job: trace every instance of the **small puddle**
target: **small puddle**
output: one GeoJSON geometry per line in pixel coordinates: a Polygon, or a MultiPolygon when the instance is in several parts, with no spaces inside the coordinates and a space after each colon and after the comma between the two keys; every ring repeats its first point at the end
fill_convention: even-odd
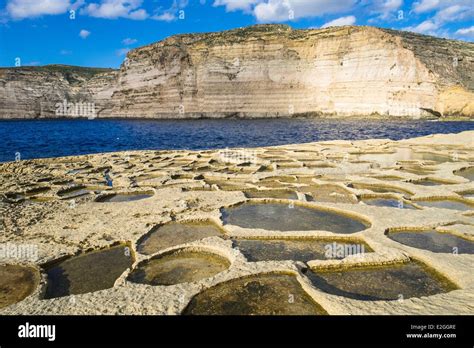
{"type": "Polygon", "coordinates": [[[117,246],[102,250],[94,251],[70,258],[57,264],[46,268],[48,279],[48,283],[45,298],[47,299],[65,296],[73,294],[82,294],[110,288],[113,287],[116,280],[126,269],[131,267],[133,263],[133,259],[130,248],[124,245],[117,246]]]}
{"type": "Polygon", "coordinates": [[[309,271],[305,274],[311,281],[315,287],[327,293],[335,295],[363,301],[392,300],[406,299],[416,297],[428,296],[451,291],[457,289],[454,285],[446,279],[430,270],[425,266],[420,263],[414,261],[405,264],[367,268],[360,268],[330,271],[309,271]]]}
{"type": "Polygon", "coordinates": [[[230,263],[225,257],[210,253],[181,250],[154,258],[144,262],[128,276],[128,280],[137,283],[152,285],[172,285],[189,282],[195,282],[203,279],[212,277],[230,267],[230,263]]]}
{"type": "Polygon", "coordinates": [[[427,152],[413,152],[412,157],[413,160],[430,161],[441,163],[448,162],[454,162],[454,160],[452,157],[433,153],[427,152]]]}
{"type": "Polygon", "coordinates": [[[183,312],[186,315],[325,315],[328,313],[310,297],[303,289],[297,280],[295,276],[282,274],[261,274],[232,280],[222,283],[203,291],[194,297],[183,312]]]}
{"type": "Polygon", "coordinates": [[[399,181],[403,180],[403,178],[398,176],[392,175],[375,175],[377,176],[372,176],[376,179],[386,181],[399,181]]]}
{"type": "Polygon", "coordinates": [[[465,191],[460,193],[458,193],[462,196],[466,198],[474,198],[474,190],[467,190],[469,191],[465,191]]]}
{"type": "Polygon", "coordinates": [[[114,203],[129,202],[141,200],[149,198],[153,196],[153,194],[147,193],[128,193],[126,194],[112,194],[103,196],[97,199],[96,202],[109,203],[114,203]]]}
{"type": "Polygon", "coordinates": [[[361,198],[361,201],[366,204],[371,206],[384,207],[389,207],[403,209],[410,209],[414,210],[417,209],[416,207],[411,204],[407,203],[406,202],[394,199],[378,198],[361,198]]]}
{"type": "Polygon", "coordinates": [[[0,308],[3,308],[21,301],[33,293],[40,281],[40,275],[38,271],[32,268],[18,265],[0,265],[0,308]]]}
{"type": "Polygon", "coordinates": [[[428,250],[437,253],[468,254],[474,254],[474,242],[448,233],[442,233],[435,230],[428,231],[397,231],[388,233],[387,236],[391,239],[402,244],[410,246],[415,248],[428,250]]]}
{"type": "Polygon", "coordinates": [[[411,161],[415,160],[422,161],[430,161],[442,163],[445,162],[453,162],[453,157],[427,152],[415,152],[408,148],[398,148],[393,152],[381,153],[363,154],[359,156],[359,160],[364,161],[377,162],[383,165],[389,166],[401,161],[411,161]]]}
{"type": "Polygon", "coordinates": [[[25,196],[23,194],[19,193],[11,192],[13,193],[8,193],[4,194],[4,197],[6,197],[2,200],[6,203],[20,203],[25,200],[25,196]]]}
{"type": "Polygon", "coordinates": [[[40,194],[45,193],[51,190],[51,188],[49,187],[39,187],[37,188],[31,189],[25,192],[25,195],[28,196],[32,196],[40,194]]]}
{"type": "Polygon", "coordinates": [[[229,181],[207,180],[203,180],[209,185],[217,185],[220,190],[225,191],[240,191],[245,188],[245,184],[238,183],[238,182],[229,181]]]}
{"type": "Polygon", "coordinates": [[[74,188],[70,188],[58,191],[57,195],[64,199],[78,198],[79,197],[89,194],[89,190],[85,190],[85,187],[76,187],[74,188]]]}
{"type": "Polygon", "coordinates": [[[431,175],[435,173],[436,172],[435,170],[420,166],[403,166],[397,170],[405,172],[418,175],[431,175]]]}
{"type": "Polygon", "coordinates": [[[222,217],[224,224],[236,225],[245,228],[258,228],[267,230],[284,231],[298,231],[321,230],[344,234],[355,233],[366,229],[368,227],[363,223],[350,217],[338,213],[309,208],[291,204],[271,203],[260,204],[258,203],[245,203],[240,205],[228,208],[221,209],[222,217]]]}
{"type": "Polygon", "coordinates": [[[153,228],[149,233],[139,240],[137,249],[141,254],[150,255],[167,248],[199,240],[207,237],[216,236],[223,236],[224,231],[212,222],[170,222],[153,228]]]}
{"type": "Polygon", "coordinates": [[[453,200],[418,200],[414,202],[420,206],[427,207],[440,208],[454,210],[464,211],[473,210],[474,206],[471,206],[465,203],[460,202],[453,200]]]}
{"type": "Polygon", "coordinates": [[[78,198],[89,194],[92,192],[100,191],[102,190],[98,187],[94,187],[78,186],[77,187],[73,187],[64,189],[57,192],[57,195],[63,199],[69,199],[78,198]]]}
{"type": "Polygon", "coordinates": [[[363,190],[369,190],[373,192],[380,193],[398,193],[402,194],[406,196],[410,196],[413,194],[412,193],[408,191],[401,188],[389,186],[382,186],[367,184],[360,184],[354,183],[356,184],[349,184],[348,186],[356,189],[363,190]]]}
{"type": "Polygon", "coordinates": [[[352,255],[361,254],[372,251],[368,245],[360,242],[354,242],[353,244],[340,242],[306,239],[299,239],[291,240],[287,239],[281,240],[234,240],[233,243],[250,262],[268,261],[275,260],[290,260],[306,262],[313,260],[336,259],[342,259],[347,256],[352,255]]]}
{"type": "Polygon", "coordinates": [[[299,190],[305,193],[308,201],[322,202],[341,203],[348,203],[353,204],[357,203],[356,197],[349,191],[339,186],[330,184],[328,185],[319,185],[304,187],[300,187],[299,190]]]}
{"type": "Polygon", "coordinates": [[[395,165],[394,164],[399,161],[406,161],[412,159],[413,151],[408,148],[397,148],[395,152],[375,153],[371,153],[363,154],[359,155],[358,159],[362,161],[377,162],[385,166],[395,165]]]}
{"type": "Polygon", "coordinates": [[[420,180],[412,181],[410,182],[416,185],[427,186],[433,186],[450,185],[454,183],[438,181],[429,179],[422,179],[420,180]]]}
{"type": "Polygon", "coordinates": [[[468,167],[470,168],[465,168],[455,172],[454,174],[465,178],[471,181],[474,181],[474,167],[468,167]]]}
{"type": "Polygon", "coordinates": [[[298,195],[294,191],[288,190],[247,190],[249,191],[244,191],[245,196],[248,198],[266,198],[285,199],[296,200],[298,199],[298,195]]]}

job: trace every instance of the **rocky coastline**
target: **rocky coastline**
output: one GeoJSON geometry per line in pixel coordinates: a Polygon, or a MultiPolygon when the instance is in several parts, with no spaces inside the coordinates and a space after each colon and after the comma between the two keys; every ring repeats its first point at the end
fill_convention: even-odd
{"type": "Polygon", "coordinates": [[[0,207],[2,214],[0,241],[0,281],[13,278],[18,284],[0,300],[0,314],[64,315],[75,314],[207,314],[248,310],[252,314],[340,314],[374,315],[473,314],[474,262],[474,131],[456,134],[436,135],[398,141],[383,139],[356,141],[332,141],[250,149],[234,149],[206,151],[137,151],[0,163],[0,207]],[[234,285],[247,289],[237,307],[232,306],[234,285]],[[61,271],[69,274],[69,284],[62,284],[61,271]],[[96,269],[106,259],[109,270],[96,269]],[[324,282],[334,282],[334,288],[323,287],[324,282]],[[81,278],[74,279],[75,269],[80,269],[81,278]],[[405,274],[404,282],[397,282],[398,274],[405,274]],[[346,246],[357,246],[348,255],[346,246]],[[440,243],[433,245],[428,238],[434,238],[440,243]],[[362,272],[354,280],[352,272],[362,272]],[[195,270],[194,264],[207,266],[195,270]],[[417,244],[426,234],[428,240],[417,244]]]}

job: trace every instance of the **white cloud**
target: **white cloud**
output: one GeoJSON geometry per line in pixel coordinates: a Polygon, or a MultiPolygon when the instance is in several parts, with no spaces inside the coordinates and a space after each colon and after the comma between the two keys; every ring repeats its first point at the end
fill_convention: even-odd
{"type": "Polygon", "coordinates": [[[155,20],[162,21],[170,22],[175,20],[176,18],[175,14],[171,12],[163,12],[162,14],[158,14],[151,17],[151,18],[155,20]]]}
{"type": "Polygon", "coordinates": [[[459,4],[456,4],[443,9],[437,12],[435,16],[434,15],[434,20],[440,23],[445,23],[457,21],[465,19],[470,17],[474,15],[474,7],[469,7],[463,6],[459,4]]]}
{"type": "Polygon", "coordinates": [[[70,50],[66,50],[64,49],[60,51],[60,54],[63,55],[71,55],[72,53],[72,51],[70,50]]]}
{"type": "Polygon", "coordinates": [[[189,1],[187,0],[173,0],[171,7],[165,10],[164,11],[162,7],[156,8],[155,13],[151,18],[155,20],[160,21],[170,22],[176,20],[177,18],[178,11],[182,10],[183,9],[188,5],[189,1]]]}
{"type": "Polygon", "coordinates": [[[296,18],[296,14],[288,1],[276,0],[270,0],[267,2],[261,3],[255,6],[253,13],[259,22],[281,22],[296,18]]]}
{"type": "Polygon", "coordinates": [[[326,23],[325,24],[321,26],[321,28],[325,28],[333,26],[337,26],[354,25],[356,22],[356,17],[354,16],[347,16],[345,17],[341,17],[326,23]]]}
{"type": "Polygon", "coordinates": [[[135,39],[129,38],[125,38],[127,39],[122,40],[122,43],[127,46],[135,44],[138,41],[135,39]]]}
{"type": "Polygon", "coordinates": [[[413,32],[445,37],[448,36],[446,29],[443,29],[443,26],[452,22],[462,21],[474,17],[474,8],[471,6],[467,6],[466,0],[445,0],[442,2],[437,2],[430,0],[424,0],[414,4],[413,11],[423,12],[431,11],[435,10],[436,11],[432,17],[415,26],[411,26],[403,29],[413,32]]]}
{"type": "Polygon", "coordinates": [[[84,14],[86,14],[92,17],[109,19],[126,18],[136,20],[143,20],[149,17],[148,13],[143,9],[140,8],[144,0],[103,0],[99,3],[91,3],[84,8],[82,12],[84,14]]]}
{"type": "Polygon", "coordinates": [[[218,6],[224,6],[226,7],[226,11],[229,12],[240,10],[246,12],[251,12],[251,11],[255,5],[262,2],[261,0],[215,0],[213,4],[213,6],[217,7],[218,6]]]}
{"type": "Polygon", "coordinates": [[[429,12],[438,8],[440,4],[440,0],[421,0],[423,1],[418,1],[413,3],[412,8],[413,12],[418,13],[422,13],[429,12]]]}
{"type": "Polygon", "coordinates": [[[421,23],[416,26],[413,26],[404,28],[404,30],[405,30],[417,33],[428,34],[432,35],[439,29],[439,25],[430,20],[425,20],[425,21],[421,23]]]}
{"type": "Polygon", "coordinates": [[[77,0],[76,2],[72,3],[69,9],[72,10],[76,11],[80,8],[85,5],[85,0],[77,0]]]}
{"type": "Polygon", "coordinates": [[[346,12],[352,9],[358,0],[269,0],[215,0],[213,6],[225,6],[227,11],[233,11],[240,10],[254,15],[258,22],[284,22],[294,19],[318,17],[327,14],[346,12]]]}
{"type": "Polygon", "coordinates": [[[91,32],[87,30],[83,29],[82,29],[79,34],[79,36],[83,39],[85,39],[90,36],[91,32]]]}
{"type": "Polygon", "coordinates": [[[472,27],[464,28],[460,29],[455,32],[455,35],[467,37],[472,38],[474,38],[474,26],[470,26],[472,27]]]}
{"type": "Polygon", "coordinates": [[[71,5],[69,0],[9,0],[6,7],[6,11],[9,16],[14,19],[21,19],[40,16],[45,15],[55,15],[65,13],[71,5]]]}
{"type": "Polygon", "coordinates": [[[417,14],[429,12],[435,12],[430,19],[440,27],[447,23],[472,19],[474,16],[474,8],[472,5],[472,0],[420,0],[422,1],[415,2],[412,7],[412,11],[417,14]]]}
{"type": "Polygon", "coordinates": [[[469,11],[473,9],[472,0],[420,0],[414,2],[411,8],[413,12],[418,14],[423,13],[441,10],[444,9],[455,6],[459,6],[469,11]]]}
{"type": "Polygon", "coordinates": [[[370,14],[377,15],[377,19],[386,20],[394,18],[397,12],[403,5],[404,0],[371,0],[369,1],[367,0],[362,3],[367,7],[370,14]]]}
{"type": "MultiPolygon", "coordinates": [[[[411,10],[415,13],[421,13],[434,12],[434,14],[429,18],[417,25],[411,26],[403,29],[410,31],[442,37],[450,37],[449,31],[445,25],[454,22],[468,20],[474,16],[474,8],[472,5],[472,0],[445,0],[441,1],[433,0],[422,0],[414,3],[411,10]]],[[[455,35],[459,35],[456,31],[455,35]]]]}

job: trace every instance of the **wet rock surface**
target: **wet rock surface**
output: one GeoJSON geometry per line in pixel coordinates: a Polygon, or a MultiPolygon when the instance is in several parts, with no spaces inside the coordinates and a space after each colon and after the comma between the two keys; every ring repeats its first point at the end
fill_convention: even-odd
{"type": "Polygon", "coordinates": [[[32,268],[16,265],[10,265],[0,265],[0,309],[23,300],[28,296],[32,294],[35,289],[39,284],[40,276],[38,271],[32,268]]]}
{"type": "Polygon", "coordinates": [[[351,242],[334,242],[330,241],[301,239],[299,240],[286,239],[282,240],[276,239],[270,240],[234,240],[234,246],[251,262],[278,260],[292,260],[305,262],[318,259],[341,259],[349,255],[356,255],[360,253],[370,252],[372,250],[365,244],[357,241],[351,242]],[[337,246],[348,252],[343,252],[338,255],[337,246]],[[334,248],[334,243],[337,243],[336,248],[334,248]]]}
{"type": "Polygon", "coordinates": [[[128,268],[133,264],[133,259],[129,246],[117,246],[108,249],[89,252],[82,255],[72,257],[53,266],[46,267],[46,271],[48,276],[48,284],[45,295],[45,299],[86,293],[105,289],[113,287],[116,280],[128,268]]]}
{"type": "Polygon", "coordinates": [[[174,253],[158,257],[145,262],[134,270],[130,275],[128,279],[133,282],[152,285],[172,285],[189,282],[195,282],[205,278],[209,278],[229,268],[230,264],[228,260],[221,256],[209,253],[190,251],[180,251],[174,253]]]}
{"type": "Polygon", "coordinates": [[[166,224],[155,227],[139,242],[137,249],[140,253],[149,255],[170,247],[191,242],[212,236],[223,236],[224,231],[215,224],[211,222],[200,221],[202,222],[170,222],[166,224]]]}
{"type": "Polygon", "coordinates": [[[285,231],[296,231],[319,230],[331,231],[335,233],[348,234],[358,232],[367,228],[368,226],[343,214],[339,214],[335,212],[318,210],[290,204],[282,204],[260,203],[255,204],[247,203],[242,205],[222,210],[223,222],[226,224],[236,225],[246,228],[259,228],[268,230],[285,231]]]}
{"type": "Polygon", "coordinates": [[[346,269],[338,271],[311,271],[307,273],[308,277],[316,287],[328,293],[335,295],[363,301],[392,300],[401,300],[416,297],[428,296],[451,291],[457,288],[447,280],[436,276],[428,271],[419,263],[412,262],[407,264],[361,269],[346,269]]]}
{"type": "Polygon", "coordinates": [[[474,254],[474,240],[470,240],[453,235],[449,233],[442,233],[435,230],[429,231],[400,231],[388,233],[388,237],[393,240],[406,245],[416,248],[428,250],[434,252],[441,253],[464,254],[474,254]]]}
{"type": "Polygon", "coordinates": [[[294,276],[289,275],[271,274],[265,274],[260,276],[248,277],[234,280],[220,284],[212,288],[206,290],[192,299],[183,314],[190,315],[323,315],[327,313],[306,294],[294,276]]]}

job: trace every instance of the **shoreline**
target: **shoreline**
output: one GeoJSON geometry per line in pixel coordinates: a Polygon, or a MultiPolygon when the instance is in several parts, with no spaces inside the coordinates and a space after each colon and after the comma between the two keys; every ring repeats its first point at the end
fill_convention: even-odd
{"type": "Polygon", "coordinates": [[[296,119],[319,120],[330,120],[353,121],[369,121],[392,122],[418,122],[422,121],[431,122],[474,122],[474,118],[453,116],[435,118],[417,118],[397,116],[381,117],[383,116],[346,116],[342,115],[332,116],[316,116],[297,115],[293,116],[272,116],[250,117],[241,117],[237,116],[223,117],[194,116],[184,117],[96,117],[92,118],[84,117],[56,117],[34,118],[0,118],[0,122],[9,121],[47,121],[70,120],[88,120],[92,121],[97,120],[109,120],[113,121],[120,120],[124,120],[131,121],[135,120],[140,121],[181,121],[204,120],[289,120],[296,119]]]}
{"type": "Polygon", "coordinates": [[[256,148],[248,151],[238,149],[197,151],[131,151],[4,163],[0,164],[0,172],[9,174],[0,176],[0,191],[3,198],[5,233],[0,235],[0,244],[21,245],[26,242],[37,247],[37,260],[0,258],[0,264],[22,264],[37,270],[43,279],[31,295],[19,303],[0,309],[0,314],[85,315],[122,314],[180,315],[192,299],[205,290],[222,283],[276,272],[291,275],[304,293],[331,315],[370,315],[471,314],[474,255],[433,252],[427,249],[411,247],[388,238],[387,232],[418,230],[433,230],[474,243],[474,198],[470,197],[473,182],[460,175],[467,168],[474,168],[474,130],[455,134],[439,134],[397,141],[374,139],[351,141],[326,141],[256,148]],[[419,262],[431,273],[444,278],[455,288],[443,293],[406,298],[402,301],[377,300],[361,301],[333,295],[320,290],[303,271],[326,272],[336,269],[371,269],[375,266],[388,268],[413,261],[419,262]],[[42,298],[48,282],[43,266],[67,257],[111,247],[126,242],[134,256],[133,265],[118,277],[112,286],[101,290],[49,299],[42,298]],[[222,210],[248,203],[273,204],[328,212],[359,221],[366,226],[358,232],[340,233],[318,226],[305,230],[283,230],[243,226],[224,221],[222,210]],[[130,281],[131,272],[153,258],[180,251],[212,252],[228,261],[228,269],[211,278],[168,286],[145,285],[130,281]],[[369,248],[358,257],[346,257],[340,260],[313,259],[306,261],[271,259],[265,262],[251,262],[232,241],[249,240],[307,240],[355,243],[366,243],[369,248]],[[184,242],[176,241],[170,246],[143,255],[139,245],[155,227],[174,222],[198,222],[209,221],[223,231],[223,236],[212,236],[184,242]],[[402,206],[378,206],[364,203],[373,198],[403,202],[402,206]],[[121,202],[103,202],[112,195],[145,196],[138,200],[121,202]],[[448,200],[466,209],[427,206],[423,203],[448,200]],[[289,198],[286,192],[293,192],[298,198],[289,198]],[[436,185],[422,185],[429,179],[436,185]]]}
{"type": "MultiPolygon", "coordinates": [[[[40,138],[55,145],[36,150],[35,145],[6,136],[5,141],[11,145],[2,149],[3,153],[0,157],[0,163],[14,162],[18,153],[22,161],[40,159],[107,154],[118,152],[157,151],[213,151],[234,148],[258,149],[262,147],[303,145],[315,142],[332,141],[355,141],[367,139],[385,139],[396,141],[418,136],[426,136],[440,134],[455,134],[466,131],[474,130],[474,123],[466,122],[444,122],[420,120],[411,122],[394,120],[377,122],[372,120],[322,119],[295,118],[275,120],[274,126],[265,127],[261,135],[258,130],[264,119],[247,120],[235,119],[193,120],[105,119],[67,119],[17,120],[0,121],[0,130],[7,130],[19,123],[36,132],[40,138]],[[75,130],[75,124],[81,125],[76,128],[85,135],[74,138],[77,144],[69,142],[69,134],[75,130]],[[176,142],[162,141],[163,136],[173,136],[180,137],[176,142]],[[137,136],[138,133],[149,137],[147,142],[142,142],[137,136]],[[194,136],[196,130],[204,133],[195,140],[188,138],[194,136]],[[223,139],[221,129],[228,125],[227,135],[223,139]],[[51,132],[65,134],[54,138],[48,137],[51,132]],[[90,145],[79,145],[81,141],[87,141],[90,145]],[[357,122],[368,122],[362,128],[357,122]],[[94,146],[94,141],[99,141],[102,145],[94,146]],[[111,136],[99,135],[109,131],[111,136]],[[375,127],[373,131],[365,131],[371,127],[375,127]],[[180,132],[174,131],[179,126],[180,132]],[[332,129],[341,126],[340,130],[332,129]],[[27,127],[29,122],[33,127],[27,127]],[[98,124],[102,128],[95,128],[98,124]],[[360,137],[359,131],[363,133],[360,137]],[[104,143],[105,138],[108,142],[104,143]]],[[[21,131],[17,136],[22,137],[21,131]]]]}

